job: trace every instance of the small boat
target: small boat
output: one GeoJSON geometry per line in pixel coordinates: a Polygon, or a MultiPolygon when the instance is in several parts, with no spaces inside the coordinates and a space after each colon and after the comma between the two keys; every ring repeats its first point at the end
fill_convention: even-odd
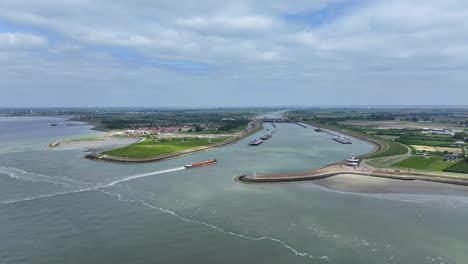
{"type": "Polygon", "coordinates": [[[322,129],[318,128],[314,129],[315,132],[322,132],[322,129]]]}
{"type": "Polygon", "coordinates": [[[59,125],[55,123],[53,123],[49,125],[53,126],[57,126],[59,125]]]}
{"type": "Polygon", "coordinates": [[[272,137],[272,135],[271,134],[267,134],[263,136],[259,139],[263,140],[266,140],[272,137]]]}
{"type": "Polygon", "coordinates": [[[216,164],[217,162],[217,160],[216,159],[213,159],[209,160],[203,161],[192,163],[190,163],[183,166],[187,169],[190,168],[192,168],[208,165],[216,164]]]}

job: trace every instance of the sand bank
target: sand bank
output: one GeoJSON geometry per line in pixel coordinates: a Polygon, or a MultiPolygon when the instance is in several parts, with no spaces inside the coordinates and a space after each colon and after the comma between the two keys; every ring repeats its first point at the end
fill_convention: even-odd
{"type": "Polygon", "coordinates": [[[345,192],[368,193],[389,194],[393,193],[402,194],[413,194],[436,195],[463,196],[468,196],[468,187],[456,185],[415,180],[411,181],[405,181],[394,179],[380,178],[349,174],[342,174],[330,177],[313,181],[310,183],[330,189],[345,192]]]}
{"type": "Polygon", "coordinates": [[[122,147],[138,142],[142,138],[120,137],[104,136],[95,138],[82,140],[68,140],[49,144],[48,149],[59,150],[87,150],[93,152],[100,152],[122,147]]]}

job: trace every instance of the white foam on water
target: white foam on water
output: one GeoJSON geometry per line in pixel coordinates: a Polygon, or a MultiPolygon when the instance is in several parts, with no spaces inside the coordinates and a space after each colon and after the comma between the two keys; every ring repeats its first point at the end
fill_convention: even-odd
{"type": "Polygon", "coordinates": [[[220,232],[224,234],[241,238],[254,241],[271,241],[277,243],[281,245],[293,253],[297,256],[306,257],[312,259],[320,260],[329,261],[328,256],[319,256],[321,257],[311,255],[305,252],[301,252],[291,246],[285,242],[279,239],[267,236],[257,237],[253,237],[225,230],[217,226],[204,222],[197,220],[187,218],[180,215],[170,210],[155,206],[149,203],[144,200],[133,200],[123,199],[121,194],[109,192],[101,189],[96,190],[109,195],[118,197],[119,201],[128,202],[137,202],[149,208],[161,211],[161,212],[169,214],[177,218],[186,222],[202,225],[220,232]]]}
{"type": "Polygon", "coordinates": [[[81,186],[86,183],[66,178],[67,177],[58,177],[50,176],[32,172],[28,172],[17,168],[10,167],[0,166],[0,173],[7,175],[14,179],[22,180],[32,182],[43,182],[70,187],[77,187],[73,184],[78,184],[81,186]]]}
{"type": "MultiPolygon", "coordinates": [[[[56,184],[64,184],[64,183],[51,180],[57,178],[66,180],[81,184],[77,186],[75,185],[68,184],[69,187],[75,187],[80,189],[64,192],[59,192],[31,197],[19,199],[8,200],[4,200],[0,201],[0,205],[5,204],[10,204],[29,201],[57,196],[89,191],[97,190],[103,188],[107,188],[123,182],[126,182],[140,178],[161,174],[184,170],[186,167],[180,167],[169,169],[139,174],[124,177],[124,178],[110,182],[111,183],[94,185],[90,186],[90,183],[72,180],[66,178],[62,178],[49,176],[26,172],[19,169],[13,168],[8,168],[8,170],[4,170],[8,167],[0,167],[0,172],[7,171],[4,173],[13,178],[23,179],[22,175],[18,175],[18,171],[20,173],[41,176],[33,180],[38,181],[48,182],[56,184]],[[44,179],[39,179],[42,177],[44,179]],[[15,171],[17,172],[15,175],[15,171]]],[[[29,176],[28,179],[32,179],[29,176]]]]}
{"type": "MultiPolygon", "coordinates": [[[[323,256],[317,257],[305,252],[301,252],[280,239],[267,236],[257,237],[253,237],[225,230],[217,226],[204,222],[184,217],[170,210],[155,206],[143,200],[127,200],[122,198],[121,194],[112,193],[104,190],[106,188],[112,187],[118,184],[150,176],[184,170],[186,167],[180,167],[169,169],[127,176],[121,179],[110,182],[105,184],[101,184],[90,186],[90,183],[83,182],[69,179],[65,177],[55,177],[22,171],[22,170],[14,168],[2,167],[0,165],[0,172],[3,172],[13,178],[24,178],[33,179],[36,181],[41,181],[54,183],[52,179],[60,179],[69,182],[78,183],[78,186],[70,184],[70,186],[80,188],[72,191],[59,192],[32,197],[15,200],[6,200],[0,201],[0,205],[5,204],[11,204],[30,201],[39,199],[90,191],[99,191],[106,194],[119,197],[119,201],[130,202],[138,202],[149,208],[158,210],[178,218],[183,221],[202,225],[228,235],[250,240],[255,241],[271,241],[279,244],[293,253],[298,256],[321,260],[328,262],[329,260],[328,256],[323,256]],[[37,177],[29,177],[19,176],[14,172],[22,174],[37,177]],[[81,188],[84,186],[88,186],[90,187],[81,188]]],[[[319,234],[318,237],[328,237],[330,236],[319,234]]],[[[60,184],[64,182],[54,182],[60,184]]]]}

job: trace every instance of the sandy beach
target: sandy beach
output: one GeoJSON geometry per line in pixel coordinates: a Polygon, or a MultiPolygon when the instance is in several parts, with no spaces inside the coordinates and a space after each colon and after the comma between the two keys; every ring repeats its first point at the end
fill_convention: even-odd
{"type": "Polygon", "coordinates": [[[389,194],[393,193],[406,194],[443,195],[458,196],[468,196],[468,187],[456,185],[423,181],[415,180],[411,181],[392,179],[372,177],[364,175],[342,174],[322,179],[311,181],[312,184],[318,185],[329,189],[346,192],[367,193],[389,194]]]}
{"type": "Polygon", "coordinates": [[[57,150],[88,150],[92,152],[101,152],[122,147],[138,142],[142,138],[122,137],[102,136],[104,137],[99,137],[91,139],[85,140],[69,140],[53,143],[47,148],[57,150]]]}

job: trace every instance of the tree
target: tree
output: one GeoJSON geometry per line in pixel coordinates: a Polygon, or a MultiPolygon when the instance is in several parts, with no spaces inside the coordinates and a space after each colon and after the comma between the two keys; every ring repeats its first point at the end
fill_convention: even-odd
{"type": "Polygon", "coordinates": [[[464,140],[464,137],[468,136],[465,132],[457,132],[456,134],[455,132],[454,138],[458,140],[464,140]]]}

